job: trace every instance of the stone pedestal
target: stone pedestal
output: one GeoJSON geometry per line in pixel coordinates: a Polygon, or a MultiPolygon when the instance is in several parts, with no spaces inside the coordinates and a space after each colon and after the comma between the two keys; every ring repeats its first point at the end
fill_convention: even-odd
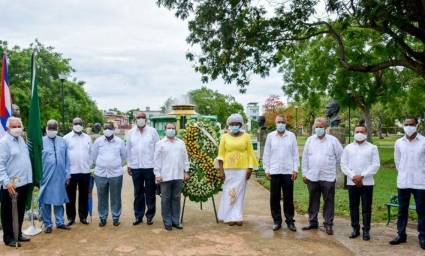
{"type": "MultiPolygon", "coordinates": [[[[340,142],[340,143],[344,146],[346,142],[345,137],[345,132],[344,128],[338,127],[331,127],[329,128],[328,129],[328,134],[330,134],[336,137],[340,142]]],[[[345,187],[346,181],[346,177],[341,170],[341,168],[339,164],[337,165],[336,178],[336,186],[337,188],[341,188],[345,187]]]]}
{"type": "Polygon", "coordinates": [[[264,150],[265,143],[267,136],[267,130],[263,127],[259,129],[257,134],[257,138],[259,146],[259,159],[262,159],[263,154],[264,150]]]}

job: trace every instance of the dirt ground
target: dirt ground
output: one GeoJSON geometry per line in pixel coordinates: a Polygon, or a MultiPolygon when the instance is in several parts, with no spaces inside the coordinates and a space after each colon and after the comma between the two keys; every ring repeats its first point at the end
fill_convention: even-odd
{"type": "MultiPolygon", "coordinates": [[[[401,246],[391,247],[387,242],[393,238],[395,231],[394,223],[387,227],[383,224],[374,224],[371,231],[372,239],[368,243],[359,239],[352,240],[347,237],[351,230],[348,219],[337,218],[335,222],[335,236],[328,236],[322,230],[302,232],[301,227],[307,223],[307,217],[297,215],[296,222],[299,231],[295,233],[289,231],[285,228],[277,232],[271,231],[272,222],[268,202],[269,192],[252,179],[249,183],[245,203],[245,221],[243,227],[232,227],[222,224],[216,224],[211,201],[203,204],[203,210],[200,209],[200,205],[192,202],[186,204],[184,220],[184,229],[180,231],[175,230],[168,232],[163,229],[159,208],[153,225],[149,226],[144,223],[138,226],[132,226],[133,216],[133,188],[130,177],[126,175],[124,180],[123,199],[123,211],[120,227],[113,227],[110,218],[106,226],[101,229],[98,225],[96,210],[97,205],[95,200],[93,223],[87,226],[78,223],[74,225],[71,231],[53,230],[52,234],[41,234],[33,237],[31,242],[23,244],[18,250],[0,245],[0,255],[50,255],[165,255],[253,255],[313,255],[317,256],[360,255],[380,255],[384,256],[399,255],[425,255],[424,251],[419,248],[415,229],[410,229],[408,233],[408,243],[401,246]]],[[[217,196],[215,205],[219,206],[219,196],[217,196]]],[[[158,209],[160,200],[158,196],[157,201],[158,209]]]]}

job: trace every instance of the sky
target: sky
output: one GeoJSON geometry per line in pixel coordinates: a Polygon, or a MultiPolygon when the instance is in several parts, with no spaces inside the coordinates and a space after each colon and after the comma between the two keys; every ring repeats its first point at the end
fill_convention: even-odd
{"type": "Polygon", "coordinates": [[[281,75],[274,71],[268,78],[253,77],[250,86],[245,94],[240,94],[236,85],[226,85],[219,80],[209,84],[202,84],[199,74],[194,71],[192,63],[185,59],[186,52],[190,49],[185,40],[188,34],[187,23],[175,17],[173,11],[158,7],[153,0],[22,0],[16,1],[0,0],[1,19],[0,24],[0,39],[8,41],[9,46],[16,45],[27,48],[36,38],[46,46],[52,46],[66,57],[71,59],[71,64],[76,71],[72,76],[86,82],[85,89],[101,109],[117,108],[124,111],[135,108],[145,109],[148,105],[151,109],[159,109],[168,97],[179,97],[191,90],[206,86],[221,93],[232,95],[245,106],[249,102],[259,102],[261,106],[270,94],[277,94],[283,97],[281,75]]]}

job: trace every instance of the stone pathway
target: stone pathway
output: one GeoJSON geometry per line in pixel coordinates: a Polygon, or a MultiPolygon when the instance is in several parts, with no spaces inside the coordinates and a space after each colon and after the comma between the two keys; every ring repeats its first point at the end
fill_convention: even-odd
{"type": "MultiPolygon", "coordinates": [[[[123,194],[123,213],[120,227],[114,227],[109,219],[107,226],[103,228],[98,227],[96,213],[93,217],[93,223],[88,226],[77,223],[71,231],[54,230],[52,234],[41,234],[33,238],[30,243],[26,243],[18,250],[0,245],[0,256],[8,255],[46,255],[50,256],[59,255],[176,255],[186,256],[193,255],[311,255],[319,256],[358,255],[407,255],[411,256],[424,255],[424,251],[419,248],[415,230],[409,230],[409,240],[407,244],[397,247],[390,247],[387,242],[395,235],[394,225],[387,227],[383,224],[373,224],[372,237],[371,242],[364,242],[360,239],[352,240],[346,238],[351,229],[348,220],[340,218],[336,219],[335,236],[328,236],[323,231],[302,232],[301,227],[306,224],[307,216],[297,216],[296,221],[299,231],[295,233],[289,232],[286,228],[277,232],[271,231],[272,220],[269,213],[268,192],[252,179],[249,184],[245,202],[245,222],[243,227],[230,227],[221,223],[216,225],[211,202],[204,203],[202,212],[199,205],[188,201],[186,205],[184,224],[184,230],[167,232],[163,228],[158,210],[154,225],[148,226],[144,223],[138,226],[132,226],[133,216],[132,208],[133,194],[133,189],[130,177],[125,174],[123,194]]],[[[218,196],[215,204],[220,205],[218,196]]],[[[159,197],[156,204],[159,206],[159,197]]]]}

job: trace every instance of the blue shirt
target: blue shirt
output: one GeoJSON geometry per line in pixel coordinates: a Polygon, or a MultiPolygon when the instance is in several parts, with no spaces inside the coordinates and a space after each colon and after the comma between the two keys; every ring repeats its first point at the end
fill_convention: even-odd
{"type": "Polygon", "coordinates": [[[20,187],[30,183],[32,183],[32,168],[28,149],[26,144],[22,137],[15,138],[7,132],[0,140],[0,185],[2,184],[5,186],[11,182],[12,182],[12,178],[16,178],[15,183],[16,187],[20,187]]]}

